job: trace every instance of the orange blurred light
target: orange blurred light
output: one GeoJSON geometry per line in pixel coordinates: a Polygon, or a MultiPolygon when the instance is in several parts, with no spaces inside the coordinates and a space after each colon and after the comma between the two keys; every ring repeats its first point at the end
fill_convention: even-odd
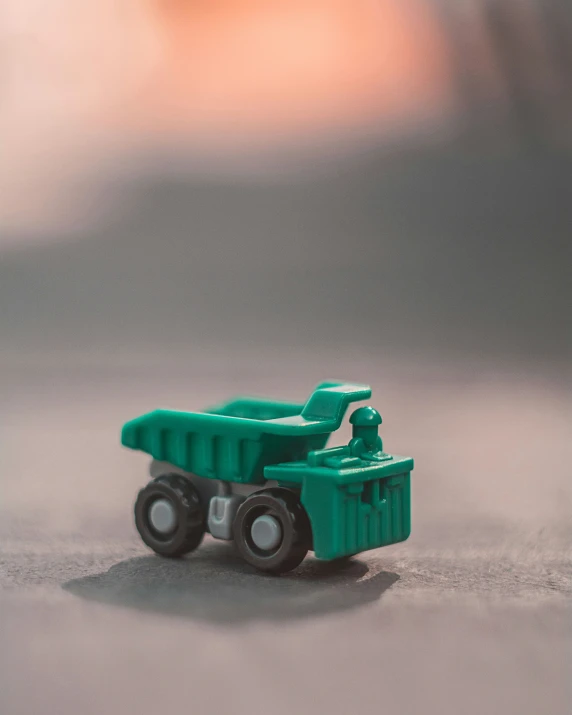
{"type": "Polygon", "coordinates": [[[261,157],[267,145],[308,136],[304,150],[320,137],[346,130],[358,137],[382,137],[385,130],[422,127],[429,116],[448,116],[453,91],[444,33],[426,0],[120,0],[101,0],[79,3],[69,0],[6,0],[0,13],[0,37],[4,74],[0,130],[4,139],[0,164],[0,243],[7,227],[43,227],[75,224],[87,209],[105,213],[107,209],[84,184],[93,177],[105,174],[107,160],[116,172],[118,155],[137,152],[158,143],[203,148],[207,159],[231,157],[233,148],[261,157]]]}
{"type": "Polygon", "coordinates": [[[150,18],[157,35],[159,49],[157,61],[136,101],[129,103],[129,119],[145,130],[207,134],[219,140],[239,135],[290,133],[308,130],[332,129],[376,120],[383,124],[397,123],[412,113],[423,117],[449,105],[451,90],[445,44],[436,20],[422,0],[294,0],[266,2],[259,0],[221,0],[206,2],[188,2],[180,0],[149,0],[150,18]]]}

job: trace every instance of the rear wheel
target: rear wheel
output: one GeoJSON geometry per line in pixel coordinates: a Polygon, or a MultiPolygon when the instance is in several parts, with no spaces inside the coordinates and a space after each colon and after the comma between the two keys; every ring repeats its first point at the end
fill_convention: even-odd
{"type": "Polygon", "coordinates": [[[178,474],[167,474],[155,478],[139,492],[135,505],[135,523],[143,542],[158,554],[170,557],[179,557],[197,548],[201,542],[205,532],[205,519],[199,493],[189,480],[178,474]]]}
{"type": "Polygon", "coordinates": [[[247,562],[259,570],[271,573],[284,573],[297,567],[307,554],[311,543],[311,527],[306,513],[295,493],[287,489],[277,488],[260,491],[246,499],[239,508],[233,524],[233,536],[238,551],[247,562]]]}

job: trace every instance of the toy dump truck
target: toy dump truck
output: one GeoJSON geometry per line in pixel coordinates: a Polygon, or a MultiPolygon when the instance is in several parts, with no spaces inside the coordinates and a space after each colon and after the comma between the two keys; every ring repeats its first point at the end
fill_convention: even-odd
{"type": "Polygon", "coordinates": [[[319,559],[331,560],[406,540],[410,533],[410,476],[414,460],[385,453],[378,431],[382,416],[372,407],[361,407],[352,413],[353,436],[348,445],[325,449],[330,434],[339,428],[350,403],[371,397],[369,386],[328,382],[318,386],[305,404],[241,397],[199,413],[159,409],[126,422],[122,431],[122,445],[152,455],[151,480],[139,493],[135,506],[135,523],[144,543],[157,553],[169,557],[180,557],[198,547],[206,531],[218,539],[233,540],[241,556],[250,564],[263,572],[282,573],[296,568],[311,549],[319,559]]]}

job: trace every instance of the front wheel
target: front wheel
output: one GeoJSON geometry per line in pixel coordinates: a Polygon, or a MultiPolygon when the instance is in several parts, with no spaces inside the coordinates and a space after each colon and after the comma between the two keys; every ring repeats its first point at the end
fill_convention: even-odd
{"type": "Polygon", "coordinates": [[[304,559],[311,543],[311,529],[308,517],[298,498],[294,492],[283,488],[275,488],[258,492],[247,498],[239,508],[233,524],[233,535],[236,547],[243,559],[259,570],[274,574],[284,573],[297,567],[304,559]]]}
{"type": "Polygon", "coordinates": [[[178,474],[166,474],[153,479],[139,492],[135,505],[135,523],[143,542],[158,554],[170,557],[179,557],[197,548],[202,541],[205,531],[204,513],[198,491],[187,478],[178,474]]]}

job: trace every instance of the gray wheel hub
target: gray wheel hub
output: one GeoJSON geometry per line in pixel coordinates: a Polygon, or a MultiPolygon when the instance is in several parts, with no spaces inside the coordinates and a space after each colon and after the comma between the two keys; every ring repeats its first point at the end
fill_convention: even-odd
{"type": "Polygon", "coordinates": [[[282,529],[278,520],[270,515],[266,514],[256,518],[253,523],[251,529],[251,537],[254,544],[257,548],[266,551],[270,551],[276,548],[280,543],[282,539],[282,529]]]}
{"type": "Polygon", "coordinates": [[[154,501],[149,509],[148,516],[151,525],[159,534],[168,534],[174,531],[177,524],[177,518],[174,506],[168,499],[158,499],[154,501]]]}

